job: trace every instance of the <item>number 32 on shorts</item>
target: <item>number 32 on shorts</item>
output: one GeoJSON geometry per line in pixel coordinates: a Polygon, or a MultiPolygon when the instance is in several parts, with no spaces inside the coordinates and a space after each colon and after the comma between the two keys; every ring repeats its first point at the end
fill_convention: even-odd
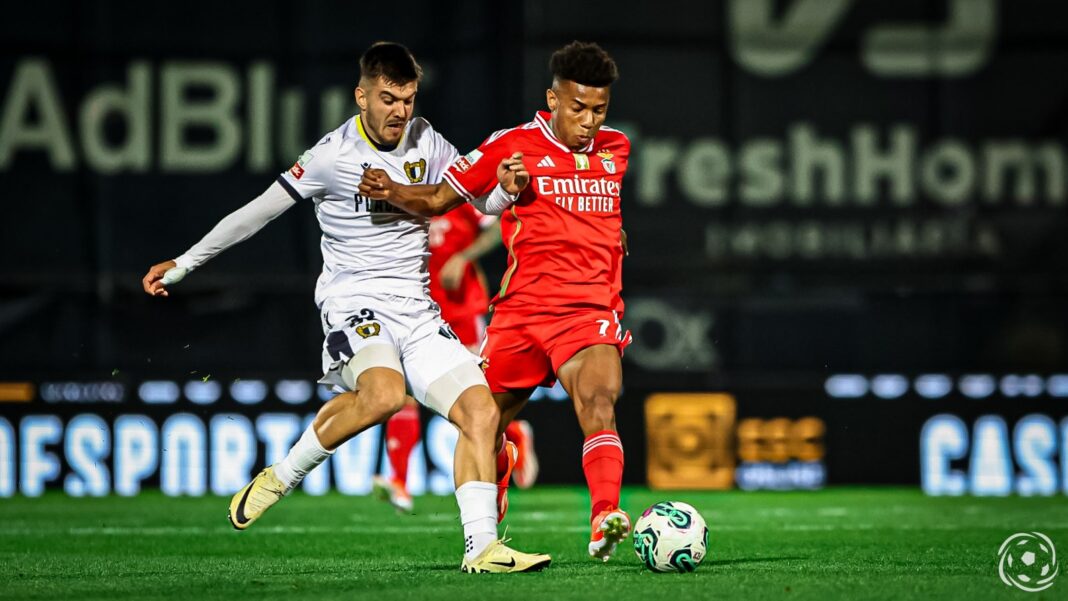
{"type": "Polygon", "coordinates": [[[381,325],[375,321],[375,315],[373,311],[365,308],[360,311],[359,314],[350,316],[346,320],[359,336],[364,339],[379,335],[381,330],[381,325]]]}

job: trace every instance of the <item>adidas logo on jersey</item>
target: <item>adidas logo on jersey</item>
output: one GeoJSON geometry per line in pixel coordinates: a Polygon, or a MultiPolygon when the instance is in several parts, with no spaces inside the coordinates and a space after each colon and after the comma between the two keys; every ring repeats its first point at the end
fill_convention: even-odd
{"type": "Polygon", "coordinates": [[[555,163],[554,163],[549,155],[545,155],[542,160],[537,163],[537,167],[555,167],[555,163]]]}

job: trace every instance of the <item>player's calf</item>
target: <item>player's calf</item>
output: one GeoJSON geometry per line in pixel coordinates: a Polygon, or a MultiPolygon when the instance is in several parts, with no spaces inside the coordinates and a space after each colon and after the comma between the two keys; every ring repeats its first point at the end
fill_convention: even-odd
{"type": "Polygon", "coordinates": [[[577,417],[583,432],[587,434],[605,430],[616,430],[615,413],[615,404],[619,394],[618,390],[609,386],[588,385],[585,387],[593,389],[576,394],[573,398],[577,417]]]}

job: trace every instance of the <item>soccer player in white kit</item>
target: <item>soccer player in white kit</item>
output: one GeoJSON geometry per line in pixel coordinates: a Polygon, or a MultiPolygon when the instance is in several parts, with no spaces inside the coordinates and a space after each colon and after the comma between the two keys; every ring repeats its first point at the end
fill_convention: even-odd
{"type": "MultiPolygon", "coordinates": [[[[416,400],[453,422],[460,431],[455,454],[456,495],[465,536],[465,554],[460,568],[466,572],[516,572],[540,570],[551,563],[549,555],[521,553],[507,546],[497,537],[496,433],[500,415],[479,366],[479,359],[468,351],[441,318],[438,307],[428,295],[428,218],[410,215],[383,201],[372,201],[356,191],[364,170],[378,167],[403,183],[439,183],[445,169],[458,158],[457,150],[421,118],[411,118],[421,70],[411,53],[402,45],[379,41],[360,57],[360,80],[354,96],[361,112],[310,148],[260,196],[222,220],[212,231],[182,256],[153,266],[142,281],[147,294],[167,297],[167,286],[232,245],[251,236],[271,220],[295,204],[312,201],[323,232],[321,247],[324,263],[315,291],[325,333],[322,382],[346,390],[328,402],[282,461],[266,468],[231,499],[229,518],[234,527],[243,531],[300,482],[307,473],[327,459],[339,445],[365,429],[385,421],[405,404],[406,379],[416,400]]],[[[530,177],[516,156],[502,161],[499,170],[500,186],[475,204],[482,212],[500,214],[530,177]]]]}

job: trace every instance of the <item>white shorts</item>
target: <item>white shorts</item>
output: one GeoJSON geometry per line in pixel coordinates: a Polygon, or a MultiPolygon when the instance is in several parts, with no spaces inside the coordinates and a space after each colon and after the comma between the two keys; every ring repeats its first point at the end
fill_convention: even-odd
{"type": "Polygon", "coordinates": [[[428,299],[417,299],[387,294],[354,296],[328,300],[321,306],[321,317],[325,336],[322,357],[324,375],[320,382],[346,389],[340,370],[362,350],[375,344],[392,348],[392,353],[376,352],[371,361],[361,364],[361,368],[385,367],[401,371],[417,401],[447,418],[449,410],[456,399],[438,399],[428,402],[426,389],[440,378],[465,363],[478,365],[481,359],[466,349],[442,318],[437,304],[428,299]]]}

